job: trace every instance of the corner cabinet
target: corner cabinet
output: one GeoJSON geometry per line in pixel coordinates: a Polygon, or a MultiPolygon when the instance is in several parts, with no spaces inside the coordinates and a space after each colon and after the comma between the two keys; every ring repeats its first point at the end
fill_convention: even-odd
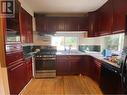
{"type": "Polygon", "coordinates": [[[89,21],[89,26],[88,37],[94,37],[106,35],[112,34],[113,20],[113,2],[112,0],[108,0],[102,7],[97,10],[93,12],[88,13],[89,21]]]}
{"type": "Polygon", "coordinates": [[[121,0],[123,1],[119,0],[113,0],[113,5],[114,3],[113,7],[114,5],[114,19],[113,23],[114,21],[113,26],[113,33],[120,33],[125,32],[125,24],[126,18],[125,20],[127,13],[127,0],[121,0]]]}
{"type": "Polygon", "coordinates": [[[84,55],[80,64],[80,68],[81,72],[80,73],[84,75],[88,76],[98,83],[99,84],[100,84],[100,80],[101,66],[102,62],[99,60],[93,57],[88,55],[84,55]]]}
{"type": "Polygon", "coordinates": [[[113,21],[113,1],[111,0],[109,0],[98,10],[97,11],[98,16],[97,14],[98,26],[98,32],[100,36],[107,35],[112,33],[113,21]]]}
{"type": "Polygon", "coordinates": [[[88,15],[89,19],[89,26],[88,37],[92,37],[101,36],[114,34],[119,33],[123,33],[127,30],[125,30],[126,23],[127,7],[127,0],[108,0],[104,5],[97,10],[93,12],[91,12],[88,14],[89,16],[88,15]],[[99,35],[96,35],[97,34],[99,35]]]}
{"type": "Polygon", "coordinates": [[[21,8],[20,15],[20,24],[21,38],[21,42],[24,43],[33,43],[33,33],[32,20],[32,16],[26,11],[24,10],[26,9],[21,8]]]}

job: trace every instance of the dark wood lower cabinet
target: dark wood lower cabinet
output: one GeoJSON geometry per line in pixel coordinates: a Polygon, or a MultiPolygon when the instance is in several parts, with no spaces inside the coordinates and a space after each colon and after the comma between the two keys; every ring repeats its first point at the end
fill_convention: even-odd
{"type": "MultiPolygon", "coordinates": [[[[104,94],[119,94],[123,93],[123,92],[122,88],[119,74],[111,73],[111,71],[107,70],[102,70],[103,66],[104,63],[100,60],[88,55],[78,56],[79,55],[75,56],[73,55],[68,56],[64,55],[60,56],[58,54],[57,59],[57,63],[56,67],[57,71],[57,75],[67,75],[80,74],[85,75],[89,77],[95,81],[101,88],[104,94]]],[[[107,63],[105,63],[108,65],[111,65],[107,63]]]]}
{"type": "Polygon", "coordinates": [[[17,61],[12,65],[8,66],[8,76],[9,84],[10,94],[13,95],[18,95],[21,91],[27,84],[31,79],[32,77],[32,58],[31,58],[24,60],[25,59],[19,60],[17,63],[17,61]]]}
{"type": "Polygon", "coordinates": [[[28,58],[27,60],[26,58],[26,84],[30,81],[33,75],[32,74],[32,58],[28,58]]]}
{"type": "Polygon", "coordinates": [[[70,63],[68,61],[66,56],[60,55],[61,56],[57,56],[57,60],[56,67],[57,75],[69,75],[70,73],[70,63]]]}
{"type": "Polygon", "coordinates": [[[57,75],[71,75],[80,74],[80,64],[82,57],[83,56],[79,56],[71,55],[73,56],[67,55],[58,55],[57,58],[56,71],[57,69],[57,75]]]}
{"type": "Polygon", "coordinates": [[[8,67],[8,78],[9,82],[10,94],[12,95],[16,95],[25,87],[26,83],[25,79],[26,75],[25,71],[26,73],[26,66],[25,61],[21,61],[17,64],[16,62],[15,64],[17,65],[15,65],[8,67]]]}

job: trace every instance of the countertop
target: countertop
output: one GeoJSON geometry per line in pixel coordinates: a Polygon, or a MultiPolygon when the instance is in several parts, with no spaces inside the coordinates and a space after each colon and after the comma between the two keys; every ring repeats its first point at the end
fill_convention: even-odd
{"type": "Polygon", "coordinates": [[[101,61],[112,65],[113,66],[118,67],[116,68],[120,68],[120,66],[116,63],[111,62],[105,59],[105,58],[101,53],[97,52],[87,52],[75,51],[67,52],[61,51],[57,51],[56,55],[88,55],[93,57],[101,61]]]}

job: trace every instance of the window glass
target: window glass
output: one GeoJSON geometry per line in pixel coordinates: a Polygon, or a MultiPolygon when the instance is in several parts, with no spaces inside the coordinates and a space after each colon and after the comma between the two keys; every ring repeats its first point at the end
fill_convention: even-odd
{"type": "Polygon", "coordinates": [[[77,40],[78,42],[77,37],[65,37],[65,48],[69,49],[71,46],[71,49],[77,49],[77,40]]]}
{"type": "Polygon", "coordinates": [[[51,43],[53,46],[57,46],[57,50],[61,50],[68,49],[71,47],[72,51],[73,49],[77,50],[78,48],[78,37],[72,37],[58,36],[53,36],[52,39],[51,43]]]}
{"type": "Polygon", "coordinates": [[[121,51],[123,47],[124,38],[124,34],[123,33],[121,34],[116,34],[108,36],[107,36],[104,38],[105,48],[112,49],[110,50],[117,51],[121,51]]]}

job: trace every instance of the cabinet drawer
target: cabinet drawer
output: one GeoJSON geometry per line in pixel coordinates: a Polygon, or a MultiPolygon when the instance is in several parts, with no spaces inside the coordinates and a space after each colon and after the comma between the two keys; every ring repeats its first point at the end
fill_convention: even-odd
{"type": "Polygon", "coordinates": [[[17,52],[13,53],[6,53],[6,61],[7,65],[15,64],[13,63],[16,62],[18,60],[19,60],[23,58],[23,52],[17,52]]]}
{"type": "Polygon", "coordinates": [[[70,56],[69,59],[69,61],[74,62],[80,62],[82,58],[82,56],[70,56]]]}

